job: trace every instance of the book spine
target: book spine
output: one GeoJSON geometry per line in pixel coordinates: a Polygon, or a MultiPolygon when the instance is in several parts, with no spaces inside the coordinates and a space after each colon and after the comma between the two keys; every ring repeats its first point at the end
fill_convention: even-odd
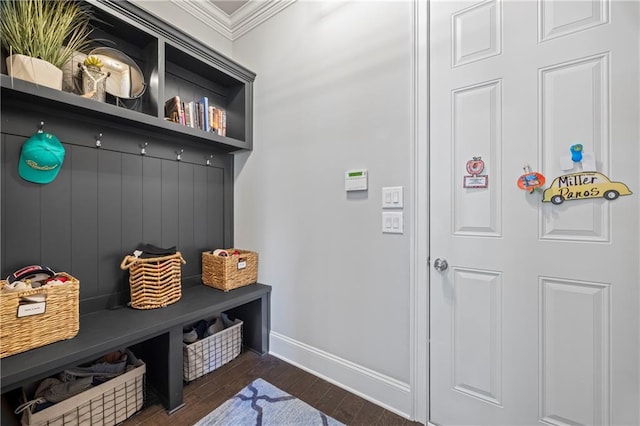
{"type": "Polygon", "coordinates": [[[222,131],[222,136],[226,136],[227,115],[226,110],[223,109],[222,112],[222,121],[221,125],[222,131]]]}
{"type": "Polygon", "coordinates": [[[202,130],[209,132],[210,130],[210,125],[208,117],[208,113],[209,107],[208,97],[204,96],[200,101],[202,105],[202,130]]]}
{"type": "Polygon", "coordinates": [[[195,102],[191,101],[187,103],[187,106],[185,110],[186,116],[186,125],[193,128],[194,126],[194,103],[195,102]]]}
{"type": "Polygon", "coordinates": [[[219,126],[219,108],[217,107],[215,107],[214,112],[214,131],[217,135],[218,132],[219,126]]]}
{"type": "Polygon", "coordinates": [[[180,112],[180,104],[181,104],[179,96],[174,96],[165,102],[164,107],[164,114],[167,119],[174,122],[179,122],[180,112]]]}
{"type": "Polygon", "coordinates": [[[198,116],[199,120],[198,127],[201,130],[205,130],[205,121],[204,106],[202,102],[198,102],[198,116]]]}

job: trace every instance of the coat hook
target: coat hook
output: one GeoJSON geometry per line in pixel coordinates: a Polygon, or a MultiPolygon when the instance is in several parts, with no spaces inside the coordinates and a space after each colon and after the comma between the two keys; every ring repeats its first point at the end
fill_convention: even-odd
{"type": "Polygon", "coordinates": [[[142,155],[146,155],[146,147],[148,146],[148,142],[144,142],[146,143],[140,145],[138,146],[142,149],[141,150],[140,154],[142,155]]]}
{"type": "Polygon", "coordinates": [[[95,141],[96,148],[100,148],[102,146],[101,143],[102,133],[99,133],[97,137],[96,138],[96,143],[95,141]]]}
{"type": "Polygon", "coordinates": [[[179,149],[181,150],[176,151],[177,156],[176,160],[179,161],[183,160],[182,159],[182,154],[184,151],[184,149],[179,149]]]}
{"type": "Polygon", "coordinates": [[[43,133],[44,121],[41,121],[38,127],[38,133],[43,133]]]}
{"type": "Polygon", "coordinates": [[[209,166],[211,165],[211,160],[213,159],[213,155],[210,155],[208,159],[206,161],[206,165],[209,166]]]}

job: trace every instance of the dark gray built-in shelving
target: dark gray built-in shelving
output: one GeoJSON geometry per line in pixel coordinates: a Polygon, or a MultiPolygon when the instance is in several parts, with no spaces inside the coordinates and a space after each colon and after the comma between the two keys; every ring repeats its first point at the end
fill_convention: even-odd
{"type": "Polygon", "coordinates": [[[94,14],[94,47],[107,46],[120,50],[133,59],[145,75],[147,89],[138,101],[123,101],[124,107],[108,95],[105,103],[9,77],[6,71],[6,51],[2,52],[0,83],[2,118],[0,153],[1,223],[0,272],[2,278],[29,264],[43,264],[72,275],[80,280],[80,332],[76,337],[7,357],[2,360],[2,424],[19,424],[11,405],[23,385],[41,379],[68,366],[89,361],[109,351],[132,345],[147,363],[147,380],[169,411],[182,407],[182,325],[224,311],[244,321],[243,347],[262,353],[268,352],[270,323],[270,285],[257,284],[225,292],[201,284],[201,252],[233,245],[233,152],[253,149],[253,89],[254,73],[140,8],[126,1],[86,0],[94,14]],[[137,310],[127,307],[129,296],[128,274],[119,268],[121,260],[141,242],[165,247],[176,246],[187,262],[182,268],[182,298],[177,303],[154,310],[137,310]],[[45,131],[56,135],[67,151],[60,173],[53,182],[42,186],[20,178],[17,167],[23,142],[37,130],[42,121],[45,131]],[[223,136],[164,120],[164,101],[178,95],[186,102],[204,97],[227,111],[227,134],[223,136]]]}
{"type": "Polygon", "coordinates": [[[83,98],[74,94],[38,86],[34,84],[7,76],[5,60],[7,53],[3,51],[1,84],[3,101],[18,98],[65,112],[71,110],[117,124],[132,125],[147,129],[151,129],[194,142],[213,145],[218,149],[227,152],[252,149],[252,105],[254,73],[134,5],[127,2],[103,0],[89,0],[95,19],[91,22],[95,29],[91,36],[95,47],[113,47],[133,58],[143,72],[148,87],[139,102],[127,102],[127,108],[115,105],[115,99],[110,99],[105,103],[83,98]],[[208,97],[211,104],[219,105],[227,111],[227,134],[223,136],[164,120],[164,102],[176,95],[187,101],[208,97]]]}
{"type": "Polygon", "coordinates": [[[187,261],[182,273],[188,277],[201,273],[199,252],[212,248],[232,246],[233,236],[233,152],[252,149],[252,105],[254,73],[129,2],[105,0],[87,0],[94,17],[92,21],[94,47],[106,46],[116,48],[132,58],[143,72],[147,87],[140,100],[124,102],[124,107],[109,96],[102,102],[6,76],[6,51],[2,52],[0,83],[2,115],[0,156],[3,206],[30,203],[29,212],[3,208],[1,213],[2,237],[0,274],[4,276],[27,264],[41,263],[78,276],[81,281],[81,314],[121,304],[128,296],[126,274],[119,270],[119,260],[139,243],[179,247],[187,261]],[[66,148],[67,154],[61,173],[52,184],[40,185],[23,181],[17,174],[17,163],[22,142],[35,132],[40,122],[44,122],[44,130],[55,134],[66,148]],[[164,120],[164,104],[166,100],[176,95],[187,101],[208,97],[210,102],[227,110],[227,132],[224,136],[164,120]],[[96,138],[101,138],[101,148],[96,147],[96,138]]]}
{"type": "Polygon", "coordinates": [[[257,284],[225,293],[201,284],[201,252],[217,248],[233,247],[233,152],[253,149],[253,89],[254,73],[131,3],[123,1],[87,0],[95,16],[94,47],[107,46],[120,50],[133,59],[143,72],[148,87],[138,101],[124,101],[124,108],[108,95],[105,103],[9,77],[6,71],[7,52],[2,50],[0,84],[1,104],[0,167],[1,209],[0,275],[4,277],[29,264],[43,264],[72,275],[80,280],[80,332],[76,338],[34,349],[2,359],[2,424],[18,422],[7,402],[26,383],[38,380],[66,366],[86,361],[123,345],[134,345],[143,352],[148,366],[146,382],[154,386],[169,411],[182,406],[182,324],[225,310],[245,321],[244,346],[261,353],[268,352],[270,286],[257,284]],[[132,252],[140,242],[166,247],[176,246],[188,263],[182,267],[183,298],[169,307],[148,311],[133,310],[125,305],[129,298],[128,274],[119,267],[124,256],[132,252]],[[60,172],[54,181],[43,186],[22,180],[17,167],[23,142],[44,122],[44,130],[57,136],[67,152],[60,172]],[[164,101],[176,95],[188,101],[205,97],[228,111],[226,137],[167,121],[164,116],[164,101]]]}

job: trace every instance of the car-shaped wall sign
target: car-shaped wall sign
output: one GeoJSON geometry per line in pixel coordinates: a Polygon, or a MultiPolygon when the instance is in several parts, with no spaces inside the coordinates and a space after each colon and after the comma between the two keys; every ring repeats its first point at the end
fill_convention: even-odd
{"type": "Polygon", "coordinates": [[[550,186],[544,192],[542,202],[550,202],[557,205],[569,200],[574,200],[596,198],[604,198],[608,200],[614,200],[623,195],[631,195],[632,193],[624,183],[610,181],[608,177],[598,172],[580,172],[560,176],[554,179],[550,186]]]}

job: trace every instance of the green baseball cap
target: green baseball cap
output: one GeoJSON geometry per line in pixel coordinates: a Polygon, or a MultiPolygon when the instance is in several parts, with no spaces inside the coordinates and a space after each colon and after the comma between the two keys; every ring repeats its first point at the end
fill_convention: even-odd
{"type": "Polygon", "coordinates": [[[65,153],[65,149],[55,135],[44,132],[38,132],[33,135],[23,143],[18,169],[19,174],[22,178],[33,183],[46,184],[52,182],[58,174],[63,164],[65,153]]]}

